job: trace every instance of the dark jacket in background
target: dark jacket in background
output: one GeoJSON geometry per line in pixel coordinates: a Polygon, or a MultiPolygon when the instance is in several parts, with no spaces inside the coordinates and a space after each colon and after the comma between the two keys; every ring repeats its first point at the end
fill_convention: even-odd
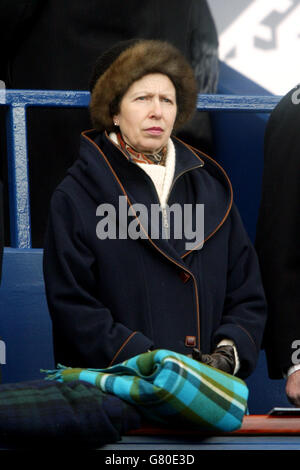
{"type": "MultiPolygon", "coordinates": [[[[99,204],[108,203],[116,208],[116,224],[119,229],[119,196],[128,197],[131,204],[142,203],[148,210],[159,202],[152,182],[144,171],[125,157],[106,135],[91,131],[82,135],[81,154],[53,195],[44,253],[44,276],[49,309],[53,324],[55,361],[70,366],[102,368],[153,348],[169,349],[184,354],[191,353],[191,346],[200,347],[203,352],[210,353],[222,338],[230,338],[236,344],[241,364],[239,375],[244,378],[253,371],[258,357],[266,317],[265,302],[256,255],[243,226],[236,207],[232,203],[232,190],[226,174],[207,156],[192,151],[184,144],[175,139],[176,161],[174,180],[168,200],[168,205],[179,204],[183,210],[185,203],[195,210],[196,204],[204,204],[205,243],[203,248],[191,251],[186,245],[188,241],[184,233],[180,238],[160,239],[151,237],[153,226],[143,227],[150,233],[150,238],[98,238],[96,232],[97,223],[102,219],[95,213],[99,204]],[[193,337],[196,342],[192,345],[188,339],[193,337]]],[[[128,216],[126,230],[133,218],[128,216]]]]}
{"type": "Polygon", "coordinates": [[[4,225],[3,208],[3,187],[1,181],[0,182],[0,283],[1,285],[2,266],[3,251],[4,245],[4,228],[3,223],[4,225]]]}
{"type": "MultiPolygon", "coordinates": [[[[3,219],[4,221],[3,212],[3,189],[1,181],[0,182],[0,289],[1,291],[1,287],[2,267],[3,251],[4,245],[4,234],[3,219]]],[[[2,374],[0,368],[0,384],[2,380],[2,374]]],[[[0,339],[1,341],[1,336],[0,339]]]]}
{"type": "MultiPolygon", "coordinates": [[[[218,79],[217,53],[218,43],[215,25],[205,0],[63,0],[24,1],[10,0],[1,0],[0,5],[1,30],[2,35],[1,50],[8,52],[1,57],[0,78],[6,82],[7,88],[19,89],[52,89],[87,90],[92,68],[97,57],[105,50],[118,41],[137,37],[167,40],[177,46],[190,62],[195,70],[199,85],[199,93],[215,93],[218,79]]],[[[42,109],[33,108],[28,110],[29,122],[29,165],[31,193],[32,240],[34,247],[42,247],[50,198],[53,191],[77,157],[80,131],[91,127],[88,110],[84,109],[42,109]]],[[[190,124],[179,135],[198,148],[210,152],[212,147],[212,138],[209,118],[206,113],[198,113],[190,124]]],[[[1,169],[5,179],[5,194],[7,196],[6,165],[1,169]]],[[[8,220],[8,208],[6,203],[5,215],[8,220]]],[[[7,223],[6,239],[9,238],[7,223]]]]}
{"type": "Polygon", "coordinates": [[[265,141],[264,170],[262,188],[262,196],[257,227],[256,246],[260,262],[263,281],[267,299],[269,312],[264,343],[268,360],[269,374],[271,378],[282,378],[282,372],[287,370],[292,364],[292,354],[299,349],[300,335],[300,245],[299,241],[300,233],[300,104],[293,104],[292,97],[299,99],[300,92],[294,89],[285,95],[272,112],[266,128],[265,141]],[[296,339],[299,347],[292,345],[296,339]]]}

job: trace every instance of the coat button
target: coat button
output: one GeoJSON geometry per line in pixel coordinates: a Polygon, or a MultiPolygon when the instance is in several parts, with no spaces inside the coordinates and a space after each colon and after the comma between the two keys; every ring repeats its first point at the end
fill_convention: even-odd
{"type": "Polygon", "coordinates": [[[186,283],[190,278],[191,277],[190,274],[183,270],[181,270],[179,275],[183,283],[186,283]]]}
{"type": "Polygon", "coordinates": [[[187,335],[185,339],[185,346],[190,347],[196,347],[196,338],[195,336],[191,336],[187,335]]]}

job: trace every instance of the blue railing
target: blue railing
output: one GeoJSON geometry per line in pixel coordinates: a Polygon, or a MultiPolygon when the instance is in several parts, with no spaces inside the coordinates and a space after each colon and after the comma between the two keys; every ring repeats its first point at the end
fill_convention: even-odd
{"type": "MultiPolygon", "coordinates": [[[[11,247],[21,249],[31,248],[30,200],[29,196],[30,192],[28,170],[27,129],[26,108],[31,107],[72,107],[77,108],[88,107],[90,98],[89,92],[83,91],[24,90],[0,90],[0,105],[8,106],[7,119],[7,140],[9,184],[10,226],[11,247]]],[[[250,96],[228,95],[199,95],[197,106],[198,111],[212,111],[270,113],[281,97],[275,96],[250,96]]]]}

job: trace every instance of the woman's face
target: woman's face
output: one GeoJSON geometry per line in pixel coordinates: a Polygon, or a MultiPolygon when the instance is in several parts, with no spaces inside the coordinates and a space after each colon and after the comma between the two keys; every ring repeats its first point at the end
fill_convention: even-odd
{"type": "Polygon", "coordinates": [[[146,75],[132,84],[127,91],[121,100],[119,113],[113,117],[114,121],[119,127],[125,142],[140,152],[148,152],[153,153],[158,150],[166,144],[171,134],[177,114],[176,93],[175,88],[168,76],[158,73],[146,75]]]}

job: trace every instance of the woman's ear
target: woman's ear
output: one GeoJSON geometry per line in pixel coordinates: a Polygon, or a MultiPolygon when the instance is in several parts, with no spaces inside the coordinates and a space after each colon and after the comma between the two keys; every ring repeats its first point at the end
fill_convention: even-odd
{"type": "Polygon", "coordinates": [[[113,118],[113,122],[115,126],[119,126],[119,115],[114,115],[113,118]]]}

